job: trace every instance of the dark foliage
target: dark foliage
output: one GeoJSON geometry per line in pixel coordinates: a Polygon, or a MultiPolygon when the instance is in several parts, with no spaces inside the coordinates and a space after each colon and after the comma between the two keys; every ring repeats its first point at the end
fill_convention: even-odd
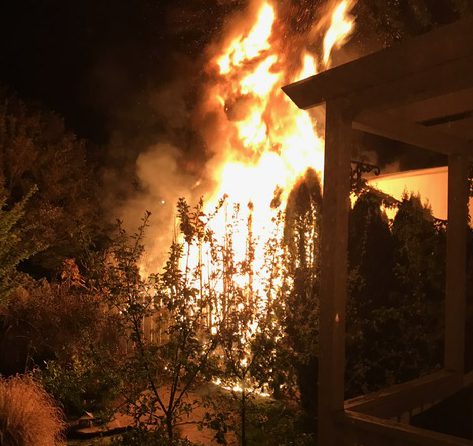
{"type": "Polygon", "coordinates": [[[55,271],[59,270],[64,259],[68,257],[76,257],[82,248],[80,242],[85,234],[95,233],[96,238],[100,236],[99,222],[100,206],[95,197],[96,186],[93,179],[93,169],[85,160],[85,142],[77,139],[73,134],[65,129],[62,119],[53,113],[25,103],[5,88],[0,87],[0,184],[4,191],[5,200],[4,209],[10,209],[30,195],[29,199],[22,205],[24,214],[22,222],[22,243],[18,243],[17,250],[21,251],[32,245],[42,247],[39,252],[22,265],[22,269],[36,276],[47,276],[51,278],[55,271]]]}
{"type": "Polygon", "coordinates": [[[387,216],[381,211],[381,199],[378,194],[368,191],[363,191],[357,200],[350,215],[349,232],[349,298],[347,308],[347,385],[349,389],[355,388],[358,392],[369,388],[370,375],[375,375],[370,380],[384,379],[384,371],[380,362],[380,351],[373,344],[377,342],[375,333],[374,312],[378,311],[386,305],[388,295],[393,286],[394,280],[393,270],[394,256],[394,246],[387,216]]]}
{"type": "Polygon", "coordinates": [[[322,195],[320,181],[317,175],[314,171],[309,170],[301,181],[295,187],[289,197],[286,211],[284,235],[284,243],[287,248],[285,266],[283,292],[281,297],[286,305],[282,320],[290,353],[301,400],[302,407],[313,415],[317,408],[318,348],[319,283],[320,263],[320,235],[322,195]]]}
{"type": "Polygon", "coordinates": [[[17,270],[19,264],[28,258],[41,248],[41,244],[36,244],[27,238],[27,233],[30,228],[26,225],[25,208],[28,200],[35,190],[33,189],[20,201],[11,206],[7,205],[7,194],[2,185],[0,183],[0,304],[5,304],[10,296],[11,292],[18,284],[21,278],[17,270]]]}
{"type": "Polygon", "coordinates": [[[445,229],[436,223],[429,208],[422,205],[419,197],[405,195],[398,205],[398,211],[391,225],[380,209],[381,202],[375,191],[361,193],[351,213],[349,255],[350,264],[349,283],[349,300],[347,322],[347,390],[349,397],[375,390],[387,385],[412,379],[441,366],[442,360],[443,318],[442,302],[444,297],[445,275],[445,229]]]}
{"type": "Polygon", "coordinates": [[[437,26],[457,20],[462,16],[473,13],[473,1],[468,0],[364,0],[358,2],[355,8],[355,13],[358,17],[357,26],[358,39],[365,42],[377,40],[378,45],[389,46],[403,39],[426,32],[437,26]]]}

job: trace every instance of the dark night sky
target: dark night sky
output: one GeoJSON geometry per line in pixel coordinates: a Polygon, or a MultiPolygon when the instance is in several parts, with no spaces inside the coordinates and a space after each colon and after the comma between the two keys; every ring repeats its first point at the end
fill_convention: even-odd
{"type": "Polygon", "coordinates": [[[114,126],[115,115],[134,106],[144,88],[158,88],[170,80],[175,74],[175,55],[180,53],[184,55],[202,51],[208,39],[219,26],[218,19],[237,3],[228,1],[223,6],[211,1],[159,0],[87,0],[75,1],[53,0],[13,0],[0,2],[0,82],[14,88],[21,97],[37,101],[65,116],[67,125],[81,136],[86,137],[97,143],[105,143],[110,135],[110,128],[114,126]]]}
{"type": "MultiPolygon", "coordinates": [[[[179,79],[199,77],[198,60],[210,39],[220,30],[224,16],[245,4],[243,0],[5,0],[0,5],[0,82],[11,87],[24,99],[36,101],[63,116],[67,126],[80,136],[100,145],[108,145],[115,131],[128,128],[137,134],[149,132],[151,127],[167,126],[164,117],[154,116],[155,111],[143,104],[151,91],[156,91],[179,79]]],[[[300,17],[300,12],[313,9],[325,1],[300,0],[293,2],[300,9],[290,14],[292,20],[300,17]]],[[[366,28],[372,27],[366,13],[357,26],[364,23],[366,28]]],[[[361,14],[367,2],[359,1],[361,14]]],[[[436,6],[448,0],[435,1],[436,6]]],[[[124,138],[131,140],[135,137],[129,135],[124,138]]],[[[442,16],[443,10],[436,14],[442,16]]],[[[380,2],[373,0],[372,5],[380,2]]]]}

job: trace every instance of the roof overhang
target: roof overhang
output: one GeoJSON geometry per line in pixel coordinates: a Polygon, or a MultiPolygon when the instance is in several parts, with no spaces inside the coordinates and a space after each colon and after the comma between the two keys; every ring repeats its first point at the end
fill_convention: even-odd
{"type": "Polygon", "coordinates": [[[433,31],[397,45],[333,68],[284,87],[284,91],[299,108],[307,109],[328,101],[338,101],[350,110],[355,129],[393,139],[445,154],[473,154],[473,17],[469,17],[455,23],[441,27],[433,31]]]}

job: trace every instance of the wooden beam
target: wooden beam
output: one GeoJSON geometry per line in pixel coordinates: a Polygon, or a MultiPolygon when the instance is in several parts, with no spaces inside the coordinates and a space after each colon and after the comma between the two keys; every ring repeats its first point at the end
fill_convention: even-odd
{"type": "Polygon", "coordinates": [[[320,347],[319,368],[319,446],[330,446],[338,443],[336,439],[338,433],[335,422],[335,415],[344,408],[345,329],[345,317],[347,293],[347,270],[348,224],[351,158],[351,119],[341,102],[329,101],[326,107],[326,146],[325,155],[323,212],[321,242],[320,323],[319,343],[320,347]]]}
{"type": "Polygon", "coordinates": [[[470,143],[473,143],[473,115],[465,119],[461,119],[456,121],[444,123],[431,127],[436,130],[445,134],[455,135],[460,138],[470,141],[470,143]]]}
{"type": "Polygon", "coordinates": [[[370,87],[362,91],[356,91],[351,94],[347,95],[347,99],[351,101],[358,110],[384,110],[400,104],[410,103],[423,100],[450,92],[458,91],[473,86],[473,42],[470,56],[461,59],[453,60],[426,70],[415,72],[405,77],[400,78],[370,87]]]}
{"type": "Polygon", "coordinates": [[[473,371],[469,371],[464,377],[464,386],[467,387],[473,386],[473,371]]]}
{"type": "Polygon", "coordinates": [[[456,136],[446,134],[426,126],[412,122],[407,121],[391,116],[387,113],[373,113],[363,112],[354,117],[353,128],[365,132],[388,138],[447,155],[456,154],[473,155],[473,144],[456,136]]]}
{"type": "Polygon", "coordinates": [[[444,93],[473,86],[473,16],[456,23],[442,27],[406,42],[361,58],[284,87],[282,88],[300,108],[307,109],[330,99],[344,97],[351,98],[354,104],[361,108],[368,105],[369,108],[405,102],[407,100],[422,99],[444,93]]]}
{"type": "Polygon", "coordinates": [[[373,393],[348,400],[345,403],[345,410],[349,410],[385,418],[390,418],[397,417],[405,412],[409,412],[415,409],[438,402],[452,395],[456,392],[463,388],[462,374],[442,370],[421,378],[387,388],[373,393]]]}
{"type": "Polygon", "coordinates": [[[465,331],[466,295],[466,253],[467,231],[468,201],[468,161],[465,157],[452,154],[449,158],[448,173],[448,211],[447,244],[446,287],[445,318],[445,338],[444,365],[445,369],[464,374],[465,331]]]}
{"type": "Polygon", "coordinates": [[[469,88],[458,91],[449,93],[431,98],[411,104],[402,105],[388,112],[399,118],[413,122],[423,122],[450,115],[456,115],[473,110],[473,88],[469,88]]]}
{"type": "Polygon", "coordinates": [[[354,438],[355,443],[343,443],[346,445],[355,445],[360,444],[368,446],[388,445],[393,446],[473,446],[473,442],[465,439],[423,429],[389,420],[385,420],[380,418],[368,415],[347,411],[343,416],[341,423],[348,436],[354,438]]]}

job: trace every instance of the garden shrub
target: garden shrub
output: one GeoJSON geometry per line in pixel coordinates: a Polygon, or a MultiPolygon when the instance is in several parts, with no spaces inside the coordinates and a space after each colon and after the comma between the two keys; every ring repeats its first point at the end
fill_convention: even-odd
{"type": "Polygon", "coordinates": [[[65,445],[62,434],[65,427],[60,409],[55,405],[54,401],[39,384],[30,378],[17,376],[9,379],[0,379],[0,445],[5,446],[54,446],[65,445]]]}
{"type": "Polygon", "coordinates": [[[107,417],[108,413],[117,397],[120,384],[119,379],[112,367],[104,361],[100,361],[95,357],[97,352],[84,352],[80,355],[75,356],[66,364],[56,361],[47,361],[45,369],[37,371],[37,375],[46,389],[60,402],[67,416],[77,416],[82,414],[84,410],[88,411],[97,412],[102,416],[107,417]]]}
{"type": "Polygon", "coordinates": [[[119,437],[113,440],[112,446],[193,446],[193,444],[186,439],[174,439],[170,445],[167,435],[163,432],[158,430],[153,431],[149,431],[142,429],[132,429],[119,436],[119,437]]]}

